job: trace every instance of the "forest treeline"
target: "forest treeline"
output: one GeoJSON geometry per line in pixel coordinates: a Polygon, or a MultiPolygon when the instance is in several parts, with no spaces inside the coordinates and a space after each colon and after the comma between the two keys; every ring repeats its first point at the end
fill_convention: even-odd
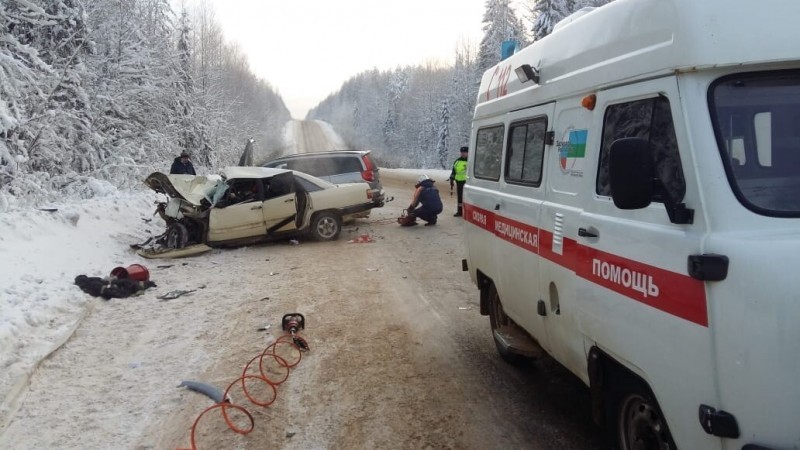
{"type": "Polygon", "coordinates": [[[236,163],[249,137],[266,149],[282,146],[283,127],[291,115],[276,90],[251,72],[246,57],[238,47],[227,42],[211,8],[202,3],[192,10],[174,11],[169,0],[0,0],[0,211],[23,199],[49,199],[65,194],[90,197],[106,183],[122,188],[139,183],[150,170],[165,170],[180,150],[188,150],[197,166],[216,167],[236,163]]]}

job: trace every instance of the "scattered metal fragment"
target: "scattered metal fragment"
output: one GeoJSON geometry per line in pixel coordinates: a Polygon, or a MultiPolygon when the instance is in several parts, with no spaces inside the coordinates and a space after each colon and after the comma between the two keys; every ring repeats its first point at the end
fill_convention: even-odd
{"type": "Polygon", "coordinates": [[[162,300],[171,300],[190,293],[195,292],[195,290],[173,290],[161,296],[155,297],[162,300]]]}

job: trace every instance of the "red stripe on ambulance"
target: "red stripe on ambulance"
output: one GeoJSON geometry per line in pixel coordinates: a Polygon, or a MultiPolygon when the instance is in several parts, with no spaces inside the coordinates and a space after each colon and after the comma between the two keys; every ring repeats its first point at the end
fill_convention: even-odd
{"type": "Polygon", "coordinates": [[[552,251],[553,233],[510,219],[498,215],[493,212],[465,203],[465,220],[481,228],[504,240],[575,272],[580,277],[644,304],[705,327],[709,326],[704,283],[688,276],[645,264],[583,245],[572,239],[564,239],[561,255],[552,251]]]}

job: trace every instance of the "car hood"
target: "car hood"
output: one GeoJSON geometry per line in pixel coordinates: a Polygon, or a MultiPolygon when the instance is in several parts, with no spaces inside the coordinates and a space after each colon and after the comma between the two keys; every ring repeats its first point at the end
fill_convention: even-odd
{"type": "Polygon", "coordinates": [[[169,175],[159,172],[155,172],[148,176],[144,181],[145,184],[156,192],[165,194],[170,197],[183,199],[195,205],[200,205],[202,200],[215,190],[216,186],[223,181],[219,176],[169,175]]]}

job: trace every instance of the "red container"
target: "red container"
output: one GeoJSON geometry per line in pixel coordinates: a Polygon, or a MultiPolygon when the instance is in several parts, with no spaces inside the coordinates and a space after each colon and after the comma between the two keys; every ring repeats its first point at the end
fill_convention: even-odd
{"type": "Polygon", "coordinates": [[[138,281],[149,281],[149,273],[148,269],[144,266],[139,264],[132,264],[126,268],[122,267],[118,267],[114,268],[111,272],[111,277],[122,279],[130,279],[138,281]]]}

